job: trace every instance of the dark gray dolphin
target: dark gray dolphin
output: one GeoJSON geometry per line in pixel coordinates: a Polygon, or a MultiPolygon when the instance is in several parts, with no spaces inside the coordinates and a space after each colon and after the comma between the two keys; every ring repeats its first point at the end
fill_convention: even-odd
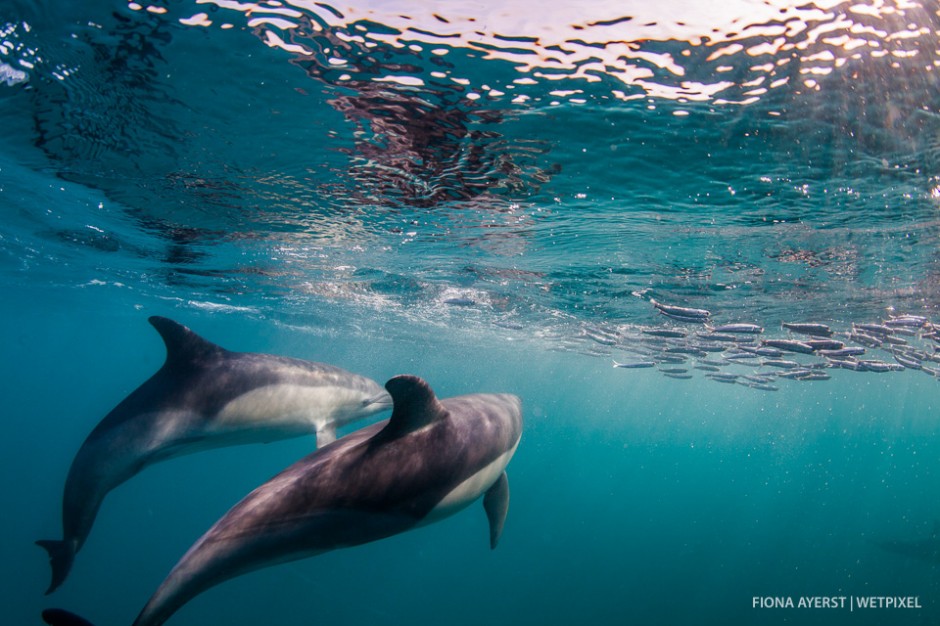
{"type": "Polygon", "coordinates": [[[36,542],[49,552],[53,578],[47,593],[54,591],[66,578],[76,554],[86,540],[105,495],[152,463],[205,449],[252,442],[267,442],[316,432],[318,447],[334,440],[337,427],[390,408],[391,398],[375,381],[326,364],[263,354],[230,352],[210,342],[170,319],[155,316],[148,319],[165,341],[167,354],[164,366],[113,409],[87,437],[73,461],[65,485],[63,501],[63,539],[36,542]]]}
{"type": "MultiPolygon", "coordinates": [[[[194,596],[224,581],[257,569],[381,539],[450,516],[483,495],[483,505],[489,520],[491,548],[497,545],[508,509],[509,491],[505,470],[519,442],[522,429],[521,402],[516,396],[504,394],[478,394],[438,400],[425,381],[413,376],[399,376],[385,384],[395,403],[390,420],[363,428],[307,456],[249,494],[222,517],[183,556],[140,613],[133,626],[159,626],[194,596]]],[[[80,624],[76,615],[52,609],[43,616],[52,625],[80,624]]]]}
{"type": "Polygon", "coordinates": [[[940,564],[940,521],[936,521],[931,534],[928,538],[913,540],[895,540],[881,541],[876,544],[881,548],[894,553],[935,564],[940,564]]]}

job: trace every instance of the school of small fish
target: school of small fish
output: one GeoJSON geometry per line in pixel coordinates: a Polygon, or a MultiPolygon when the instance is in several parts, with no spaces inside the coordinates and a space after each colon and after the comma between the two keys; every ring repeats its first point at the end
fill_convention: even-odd
{"type": "MultiPolygon", "coordinates": [[[[914,370],[940,380],[940,325],[921,315],[889,315],[884,319],[868,322],[853,322],[841,331],[825,323],[804,321],[782,322],[779,334],[770,335],[759,324],[740,322],[712,326],[712,313],[704,309],[663,304],[651,298],[650,303],[670,323],[657,326],[626,325],[610,328],[585,325],[577,337],[578,342],[591,344],[589,348],[578,350],[589,354],[611,356],[614,368],[629,369],[655,368],[668,378],[689,379],[699,375],[718,383],[742,385],[764,391],[777,391],[779,381],[822,381],[832,378],[827,370],[838,369],[872,373],[884,373],[914,370]]],[[[575,343],[569,343],[565,349],[575,349],[575,343]]]]}

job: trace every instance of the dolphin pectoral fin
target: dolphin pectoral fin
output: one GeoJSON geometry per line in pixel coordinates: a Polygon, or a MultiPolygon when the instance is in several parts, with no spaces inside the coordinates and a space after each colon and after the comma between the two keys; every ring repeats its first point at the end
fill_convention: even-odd
{"type": "Polygon", "coordinates": [[[73,564],[75,553],[72,542],[56,540],[41,540],[34,542],[48,552],[50,564],[52,568],[52,579],[49,587],[45,593],[50,594],[58,588],[65,580],[73,564]]]}
{"type": "Polygon", "coordinates": [[[509,506],[509,488],[507,476],[505,470],[496,481],[485,493],[483,500],[483,505],[489,522],[490,532],[490,543],[491,549],[495,549],[502,533],[509,506]]]}
{"type": "Polygon", "coordinates": [[[51,626],[93,626],[91,622],[71,612],[61,609],[54,608],[48,609],[42,611],[42,618],[45,623],[51,626]]]}
{"type": "Polygon", "coordinates": [[[317,449],[321,448],[336,440],[337,437],[335,424],[331,423],[323,426],[316,431],[317,443],[317,449]]]}

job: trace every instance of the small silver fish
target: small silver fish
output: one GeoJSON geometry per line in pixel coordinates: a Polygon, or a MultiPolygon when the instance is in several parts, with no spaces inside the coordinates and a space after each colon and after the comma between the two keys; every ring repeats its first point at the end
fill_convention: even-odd
{"type": "Polygon", "coordinates": [[[811,375],[813,372],[810,370],[801,368],[799,369],[794,369],[786,371],[780,372],[776,375],[780,378],[793,379],[799,379],[803,377],[811,375]]]}
{"type": "Polygon", "coordinates": [[[820,381],[832,379],[830,375],[824,372],[816,371],[810,371],[807,375],[803,376],[797,377],[797,380],[802,381],[820,381]]]}
{"type": "Polygon", "coordinates": [[[787,351],[809,354],[815,352],[812,346],[804,342],[795,340],[783,339],[768,339],[766,340],[762,340],[762,345],[787,351]]]}
{"type": "Polygon", "coordinates": [[[714,379],[735,380],[740,377],[740,375],[731,373],[714,373],[707,376],[714,379]]]}
{"type": "Polygon", "coordinates": [[[617,341],[617,336],[605,330],[594,328],[583,329],[582,337],[583,336],[601,345],[610,346],[616,345],[617,341]]]}
{"type": "Polygon", "coordinates": [[[760,356],[772,358],[777,358],[783,356],[783,351],[776,348],[766,347],[766,346],[755,349],[754,353],[760,356]]]}
{"type": "Polygon", "coordinates": [[[817,351],[824,350],[838,350],[844,348],[845,346],[844,342],[832,339],[810,339],[805,342],[817,351]]]}
{"type": "Polygon", "coordinates": [[[746,381],[754,383],[769,383],[774,379],[770,376],[754,375],[742,375],[740,378],[746,381]]]}
{"type": "Polygon", "coordinates": [[[641,331],[643,334],[662,338],[683,338],[687,336],[687,332],[677,329],[655,328],[648,328],[641,331]]]}
{"type": "Polygon", "coordinates": [[[874,336],[867,333],[856,331],[849,334],[848,337],[852,342],[858,343],[871,348],[876,348],[880,346],[882,342],[880,338],[874,336]]]}
{"type": "Polygon", "coordinates": [[[830,350],[819,350],[818,354],[825,357],[838,358],[865,355],[866,349],[862,347],[845,347],[840,349],[830,350]]]}
{"type": "Polygon", "coordinates": [[[925,326],[928,322],[927,317],[912,315],[900,315],[884,321],[884,325],[890,327],[895,328],[899,327],[918,328],[925,326]]]}
{"type": "Polygon", "coordinates": [[[799,363],[793,361],[777,359],[769,359],[761,361],[760,365],[763,366],[779,368],[784,369],[791,369],[799,367],[799,363]]]}
{"type": "Polygon", "coordinates": [[[717,367],[723,367],[729,364],[723,361],[718,361],[707,359],[700,359],[698,362],[699,364],[708,366],[717,367]]]}
{"type": "Polygon", "coordinates": [[[795,323],[783,322],[782,327],[797,333],[815,336],[829,337],[832,335],[832,331],[829,326],[819,323],[795,323]]]}
{"type": "Polygon", "coordinates": [[[908,341],[900,337],[895,336],[891,335],[887,335],[883,337],[883,342],[889,344],[897,346],[901,346],[908,345],[908,341]]]}
{"type": "Polygon", "coordinates": [[[898,354],[893,354],[895,361],[904,367],[908,369],[922,369],[922,364],[919,360],[898,354]]]}
{"type": "Polygon", "coordinates": [[[713,352],[711,353],[723,352],[727,347],[720,344],[697,343],[692,345],[692,347],[702,352],[713,352]]]}
{"type": "Polygon", "coordinates": [[[745,381],[740,381],[739,379],[738,383],[750,388],[755,389],[767,391],[777,391],[780,389],[773,385],[768,383],[764,383],[745,381]]]}
{"type": "Polygon", "coordinates": [[[632,369],[649,368],[655,367],[656,363],[652,361],[644,361],[626,362],[622,363],[615,360],[613,362],[613,367],[616,368],[632,369]]]}
{"type": "Polygon", "coordinates": [[[865,323],[853,323],[853,328],[864,331],[865,333],[883,336],[892,334],[893,330],[889,327],[883,324],[865,323]]]}
{"type": "Polygon", "coordinates": [[[755,324],[745,323],[733,323],[715,327],[709,327],[708,330],[714,333],[728,333],[751,334],[759,334],[763,333],[764,328],[755,324]]]}
{"type": "Polygon", "coordinates": [[[705,332],[707,333],[697,333],[697,337],[714,342],[724,342],[728,343],[737,341],[741,338],[733,334],[729,333],[705,332]]]}
{"type": "Polygon", "coordinates": [[[936,378],[940,378],[940,369],[924,366],[920,369],[924,372],[936,378]]]}
{"type": "Polygon", "coordinates": [[[863,367],[858,361],[854,360],[846,360],[834,359],[830,361],[830,366],[834,368],[845,369],[853,371],[863,371],[863,367]]]}
{"type": "Polygon", "coordinates": [[[677,354],[663,354],[656,358],[659,363],[675,364],[679,364],[684,363],[688,360],[686,356],[677,354]]]}
{"type": "Polygon", "coordinates": [[[697,364],[693,366],[694,369],[702,371],[715,372],[719,372],[720,368],[717,366],[702,364],[697,364]]]}
{"type": "Polygon", "coordinates": [[[707,321],[708,317],[692,316],[686,316],[674,313],[667,312],[667,311],[660,309],[659,312],[669,318],[678,321],[688,323],[703,324],[707,321]]]}
{"type": "Polygon", "coordinates": [[[671,316],[676,316],[682,318],[696,318],[705,319],[709,318],[711,314],[709,310],[669,305],[663,304],[652,299],[649,301],[661,312],[671,316]]]}
{"type": "Polygon", "coordinates": [[[672,354],[687,354],[697,356],[705,356],[705,352],[695,347],[689,346],[672,346],[665,349],[665,352],[672,354]]]}
{"type": "Polygon", "coordinates": [[[858,364],[862,367],[862,371],[865,371],[881,373],[885,372],[896,371],[900,369],[904,369],[902,365],[889,363],[876,360],[860,360],[858,364]]]}

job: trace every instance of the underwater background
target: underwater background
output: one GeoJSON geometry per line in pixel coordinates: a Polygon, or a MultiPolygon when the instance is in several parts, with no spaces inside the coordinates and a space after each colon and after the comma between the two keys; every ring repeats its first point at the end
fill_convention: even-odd
{"type": "Polygon", "coordinates": [[[202,452],[153,466],[110,493],[65,585],[48,598],[48,557],[33,541],[60,536],[62,487],[75,452],[101,418],[161,366],[165,348],[146,317],[166,315],[230,350],[262,352],[330,363],[383,382],[399,373],[419,374],[443,397],[478,392],[512,392],[523,398],[524,437],[508,469],[512,504],[499,548],[490,552],[483,506],[387,540],[253,572],[208,590],[171,617],[168,624],[935,624],[940,622],[940,251],[940,9],[927,0],[660,2],[362,2],[186,0],[161,2],[5,0],[0,7],[0,373],[5,429],[0,441],[0,608],[5,624],[39,624],[41,609],[61,605],[103,626],[129,624],[190,544],[243,495],[316,447],[313,437],[202,452]],[[768,342],[813,340],[784,324],[816,323],[865,355],[840,358],[812,351],[753,354],[768,342]],[[804,597],[915,597],[917,608],[769,608],[754,600],[804,597]],[[721,325],[759,325],[763,333],[719,338],[721,325]]]}

